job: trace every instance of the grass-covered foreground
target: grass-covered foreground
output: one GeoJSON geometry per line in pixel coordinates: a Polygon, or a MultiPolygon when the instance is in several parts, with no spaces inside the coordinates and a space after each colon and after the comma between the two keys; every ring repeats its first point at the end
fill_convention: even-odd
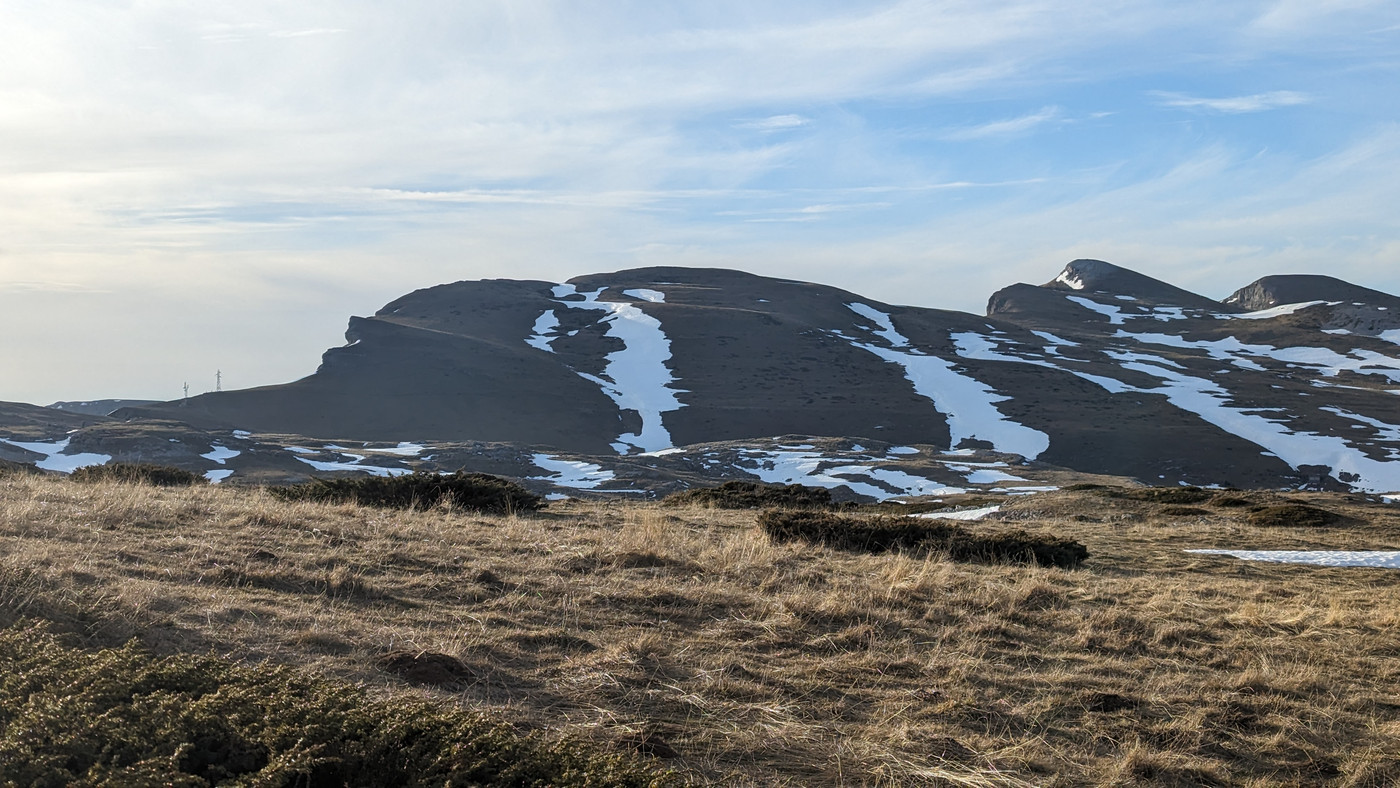
{"type": "Polygon", "coordinates": [[[311,678],[290,668],[243,667],[215,657],[177,654],[155,660],[132,644],[118,649],[86,650],[66,646],[39,628],[11,628],[0,632],[0,784],[20,786],[115,785],[405,786],[412,785],[530,786],[647,786],[654,778],[633,759],[601,755],[577,744],[523,736],[507,725],[417,698],[370,699],[364,691],[342,682],[311,678]]]}
{"type": "MultiPolygon", "coordinates": [[[[1246,563],[1183,549],[1400,549],[1400,509],[1346,495],[1070,490],[1011,500],[996,520],[957,524],[974,538],[1011,531],[1082,544],[1089,555],[1076,569],[954,559],[953,550],[871,552],[804,540],[774,541],[758,526],[758,511],[626,503],[563,502],[512,515],[468,515],[452,507],[414,511],[274,498],[261,490],[202,486],[170,488],[11,475],[0,479],[0,642],[4,657],[0,770],[56,768],[53,785],[86,768],[91,783],[170,784],[197,779],[234,784],[489,784],[478,765],[525,784],[624,784],[673,770],[676,781],[730,785],[1042,785],[1388,786],[1400,781],[1400,576],[1393,571],[1246,563]],[[1275,508],[1301,504],[1334,515],[1298,524],[1275,508]]],[[[0,783],[31,784],[36,772],[9,771],[0,783]]]]}

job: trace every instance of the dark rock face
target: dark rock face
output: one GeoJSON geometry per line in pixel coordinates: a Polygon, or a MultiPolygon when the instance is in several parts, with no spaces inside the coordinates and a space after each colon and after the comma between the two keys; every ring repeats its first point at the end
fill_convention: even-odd
{"type": "Polygon", "coordinates": [[[1223,303],[1236,306],[1245,311],[1256,311],[1287,304],[1293,304],[1317,301],[1338,301],[1348,304],[1364,304],[1372,306],[1383,306],[1393,309],[1400,308],[1400,298],[1378,291],[1358,286],[1333,277],[1322,275],[1275,275],[1264,277],[1237,291],[1225,299],[1223,303]]]}
{"type": "MultiPolygon", "coordinates": [[[[368,318],[351,318],[345,346],[328,349],[317,372],[296,382],[117,411],[124,424],[102,420],[73,437],[74,450],[200,458],[234,449],[278,472],[369,469],[343,451],[393,456],[394,448],[306,447],[311,441],[423,442],[438,446],[435,460],[400,461],[390,469],[475,470],[524,476],[541,473],[547,452],[575,454],[597,481],[615,471],[655,491],[732,478],[786,484],[830,466],[764,442],[776,435],[841,446],[843,467],[867,467],[859,444],[934,446],[952,451],[979,452],[1085,473],[1133,476],[1147,482],[1400,490],[1400,298],[1324,277],[1266,277],[1224,304],[1107,262],[1077,259],[1046,285],[1013,284],[990,297],[987,316],[884,304],[840,289],[717,269],[647,268],[578,277],[566,283],[503,280],[457,282],[406,294],[368,318]],[[194,430],[154,441],[137,437],[143,423],[194,430]],[[293,436],[269,447],[228,432],[234,429],[293,436]],[[1302,293],[1308,299],[1263,315],[1246,313],[1302,293]],[[714,448],[695,454],[674,452],[701,445],[714,448]]],[[[538,478],[564,479],[576,471],[559,465],[538,478]]],[[[21,463],[35,460],[16,445],[0,444],[21,463]]],[[[204,471],[224,470],[219,459],[205,459],[204,471]]]]}

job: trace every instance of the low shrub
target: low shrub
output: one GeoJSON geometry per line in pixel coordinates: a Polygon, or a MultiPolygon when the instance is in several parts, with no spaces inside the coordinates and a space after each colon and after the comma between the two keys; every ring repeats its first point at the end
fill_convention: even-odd
{"type": "Polygon", "coordinates": [[[830,490],[796,484],[782,485],[770,485],[746,481],[730,480],[717,486],[687,490],[668,495],[662,502],[667,505],[697,505],[723,509],[790,508],[826,508],[832,505],[830,490]]]}
{"type": "Polygon", "coordinates": [[[129,463],[119,462],[102,465],[88,466],[74,470],[69,478],[75,481],[85,483],[110,481],[129,484],[144,484],[165,487],[189,486],[206,483],[206,479],[200,474],[178,467],[139,463],[129,463]]]}
{"type": "Polygon", "coordinates": [[[0,459],[0,477],[8,475],[23,475],[38,474],[42,472],[34,464],[17,462],[0,459]]]}
{"type": "Polygon", "coordinates": [[[1183,487],[1155,487],[1128,489],[1121,492],[1121,496],[1129,499],[1164,504],[1192,504],[1204,502],[1211,499],[1215,494],[1211,491],[1189,486],[1183,487]]]}
{"type": "Polygon", "coordinates": [[[1250,499],[1238,495],[1224,494],[1218,494],[1211,498],[1210,503],[1212,506],[1224,508],[1238,508],[1249,507],[1254,504],[1250,499]]]}
{"type": "Polygon", "coordinates": [[[1087,549],[1079,542],[1033,535],[1019,530],[988,534],[975,534],[960,526],[941,522],[912,522],[907,518],[881,517],[858,517],[818,511],[783,510],[765,510],[758,518],[759,526],[775,542],[803,541],[843,550],[877,553],[899,550],[915,552],[945,552],[955,561],[1026,563],[1067,568],[1076,567],[1089,556],[1087,549]]]}
{"type": "Polygon", "coordinates": [[[37,628],[0,630],[0,785],[262,785],[266,786],[395,785],[465,785],[522,788],[560,785],[631,786],[668,785],[672,779],[645,766],[636,756],[604,753],[578,742],[550,741],[472,713],[415,698],[374,699],[358,686],[308,676],[287,667],[243,667],[212,656],[149,657],[134,645],[94,652],[68,647],[37,628]]]}
{"type": "Polygon", "coordinates": [[[490,474],[459,472],[448,475],[420,472],[393,477],[377,477],[330,479],[316,479],[306,483],[268,489],[273,496],[287,501],[300,500],[335,503],[355,503],[368,506],[402,509],[429,509],[445,503],[457,509],[492,514],[505,514],[539,509],[543,504],[543,499],[514,482],[490,474]]]}
{"type": "Polygon", "coordinates": [[[1326,510],[1304,504],[1286,504],[1262,507],[1250,513],[1247,519],[1253,525],[1264,527],[1325,527],[1337,524],[1342,520],[1341,516],[1326,510]]]}

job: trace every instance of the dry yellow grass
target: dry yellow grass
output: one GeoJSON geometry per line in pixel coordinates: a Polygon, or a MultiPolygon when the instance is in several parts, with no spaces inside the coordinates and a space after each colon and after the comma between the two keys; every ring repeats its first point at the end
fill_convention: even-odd
{"type": "Polygon", "coordinates": [[[754,513],[568,501],[527,517],[479,517],[443,511],[415,513],[275,501],[256,488],[165,489],[10,476],[0,482],[0,618],[44,617],[102,644],[137,636],[156,651],[211,650],[241,660],[290,662],[394,692],[421,692],[488,709],[517,722],[678,755],[668,762],[700,781],[734,785],[1310,785],[1377,786],[1400,784],[1400,575],[1388,570],[1269,565],[1182,553],[1183,548],[1397,548],[1400,518],[1395,509],[1339,496],[1301,496],[1352,517],[1339,527],[1303,531],[1249,526],[1244,510],[1201,507],[1203,514],[1163,515],[1160,505],[1074,491],[1033,496],[1009,504],[1015,525],[1079,539],[1092,554],[1081,571],[951,563],[935,557],[847,554],[809,546],[770,544],[754,526],[754,513]],[[460,689],[411,688],[375,667],[378,657],[399,650],[445,653],[461,659],[471,676],[460,689]]]}

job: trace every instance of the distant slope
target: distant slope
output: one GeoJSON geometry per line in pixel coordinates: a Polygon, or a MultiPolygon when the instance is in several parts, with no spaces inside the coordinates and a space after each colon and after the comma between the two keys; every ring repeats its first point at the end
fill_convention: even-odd
{"type": "Polygon", "coordinates": [[[109,399],[86,401],[61,401],[52,403],[46,407],[68,412],[89,415],[106,416],[119,409],[127,407],[138,407],[147,405],[156,404],[159,400],[109,399]]]}
{"type": "MultiPolygon", "coordinates": [[[[495,443],[591,458],[600,478],[616,460],[644,468],[649,455],[682,447],[760,441],[782,435],[987,451],[1087,473],[1131,475],[1147,482],[1400,489],[1400,310],[1388,306],[1395,297],[1342,283],[1327,292],[1352,299],[1277,305],[1263,311],[1219,302],[1104,261],[1075,260],[1046,285],[1011,285],[990,297],[987,316],[883,303],[835,288],[718,269],[647,268],[578,277],[566,283],[502,280],[459,282],[420,290],[395,300],[369,318],[351,318],[345,346],[329,349],[316,373],[292,383],[117,410],[123,419],[166,419],[209,431],[240,429],[337,441],[495,443]]],[[[1242,304],[1285,297],[1300,283],[1286,277],[1269,279],[1242,304]]],[[[807,478],[837,463],[792,457],[811,466],[781,478],[807,478]]],[[[715,459],[696,458],[693,472],[724,477],[715,459]]],[[[860,451],[851,449],[839,461],[859,464],[860,451]]]]}

